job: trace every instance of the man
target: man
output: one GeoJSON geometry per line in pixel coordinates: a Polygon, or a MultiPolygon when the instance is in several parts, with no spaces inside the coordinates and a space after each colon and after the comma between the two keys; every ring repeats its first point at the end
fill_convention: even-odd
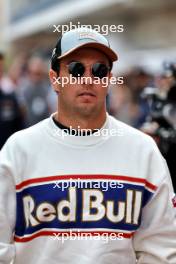
{"type": "Polygon", "coordinates": [[[25,112],[26,126],[27,127],[31,126],[48,117],[49,113],[51,113],[50,111],[47,97],[49,93],[49,84],[47,80],[46,79],[46,68],[45,62],[42,58],[36,57],[32,57],[29,61],[27,71],[27,76],[22,82],[20,86],[19,92],[19,96],[21,103],[23,106],[25,112]]]}
{"type": "Polygon", "coordinates": [[[34,126],[13,135],[5,145],[1,153],[0,170],[0,228],[1,232],[0,241],[0,263],[7,263],[14,258],[14,264],[44,264],[48,263],[97,264],[117,263],[133,264],[137,263],[146,264],[176,263],[176,237],[175,210],[172,203],[173,191],[166,164],[154,142],[150,137],[130,127],[108,115],[105,103],[108,86],[103,84],[104,77],[111,81],[111,66],[117,57],[105,38],[97,32],[82,28],[65,33],[58,42],[53,52],[50,76],[54,89],[58,94],[58,111],[48,118],[34,126]],[[76,77],[77,83],[72,82],[76,77]],[[78,83],[79,77],[82,81],[78,83]]]}
{"type": "Polygon", "coordinates": [[[3,78],[4,70],[4,55],[0,53],[0,150],[8,138],[9,137],[15,132],[24,128],[24,122],[22,112],[16,97],[15,93],[10,90],[8,91],[4,88],[6,88],[4,84],[3,78]]]}

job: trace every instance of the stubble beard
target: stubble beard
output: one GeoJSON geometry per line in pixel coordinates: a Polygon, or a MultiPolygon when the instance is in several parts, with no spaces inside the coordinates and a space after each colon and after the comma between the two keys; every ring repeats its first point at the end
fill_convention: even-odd
{"type": "Polygon", "coordinates": [[[91,105],[87,105],[83,106],[78,106],[74,107],[73,111],[75,112],[75,115],[78,115],[83,118],[88,118],[97,117],[101,112],[103,108],[103,106],[99,105],[89,106],[91,105]]]}
{"type": "Polygon", "coordinates": [[[84,104],[80,105],[72,105],[67,103],[69,102],[62,102],[64,101],[60,102],[60,107],[57,108],[60,109],[63,115],[64,115],[65,112],[65,116],[69,117],[74,120],[78,118],[78,119],[89,120],[95,119],[102,115],[102,111],[106,111],[106,104],[102,103],[97,104],[93,105],[84,104]]]}

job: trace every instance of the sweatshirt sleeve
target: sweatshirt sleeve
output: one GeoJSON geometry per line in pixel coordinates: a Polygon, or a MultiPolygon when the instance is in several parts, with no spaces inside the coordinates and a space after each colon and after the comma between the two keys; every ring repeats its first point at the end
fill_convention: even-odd
{"type": "Polygon", "coordinates": [[[137,264],[176,264],[176,208],[174,208],[173,201],[174,193],[170,175],[167,167],[166,162],[158,150],[157,146],[154,146],[152,154],[150,158],[148,174],[150,178],[150,182],[154,182],[157,186],[157,190],[152,197],[145,206],[142,211],[142,216],[141,223],[140,227],[134,235],[133,240],[133,244],[135,252],[136,252],[137,264]]]}
{"type": "Polygon", "coordinates": [[[15,227],[16,211],[16,201],[15,182],[13,177],[14,165],[14,159],[12,155],[11,154],[11,148],[13,147],[11,143],[11,138],[4,146],[0,152],[0,263],[4,264],[8,264],[14,259],[15,255],[15,247],[13,241],[13,236],[15,227]]]}

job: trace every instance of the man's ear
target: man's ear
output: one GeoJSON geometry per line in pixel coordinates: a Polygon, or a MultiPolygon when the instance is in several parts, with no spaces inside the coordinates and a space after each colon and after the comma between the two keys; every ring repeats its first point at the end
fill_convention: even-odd
{"type": "Polygon", "coordinates": [[[56,93],[59,93],[61,85],[59,79],[59,78],[57,74],[54,70],[50,69],[49,71],[49,75],[50,81],[56,93]]]}

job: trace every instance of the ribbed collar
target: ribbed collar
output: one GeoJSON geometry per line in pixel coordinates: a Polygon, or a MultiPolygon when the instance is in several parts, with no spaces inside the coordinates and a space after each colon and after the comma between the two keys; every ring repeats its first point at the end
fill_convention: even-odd
{"type": "Polygon", "coordinates": [[[48,125],[47,130],[50,134],[53,137],[61,143],[63,144],[70,145],[77,147],[91,146],[102,143],[108,139],[109,137],[109,133],[107,137],[104,133],[102,132],[106,130],[107,131],[110,127],[110,117],[108,113],[106,113],[106,118],[105,122],[101,128],[100,128],[98,134],[97,132],[87,136],[83,135],[85,136],[78,135],[76,136],[68,134],[61,129],[54,123],[53,118],[53,117],[55,114],[52,114],[48,120],[48,125]]]}

